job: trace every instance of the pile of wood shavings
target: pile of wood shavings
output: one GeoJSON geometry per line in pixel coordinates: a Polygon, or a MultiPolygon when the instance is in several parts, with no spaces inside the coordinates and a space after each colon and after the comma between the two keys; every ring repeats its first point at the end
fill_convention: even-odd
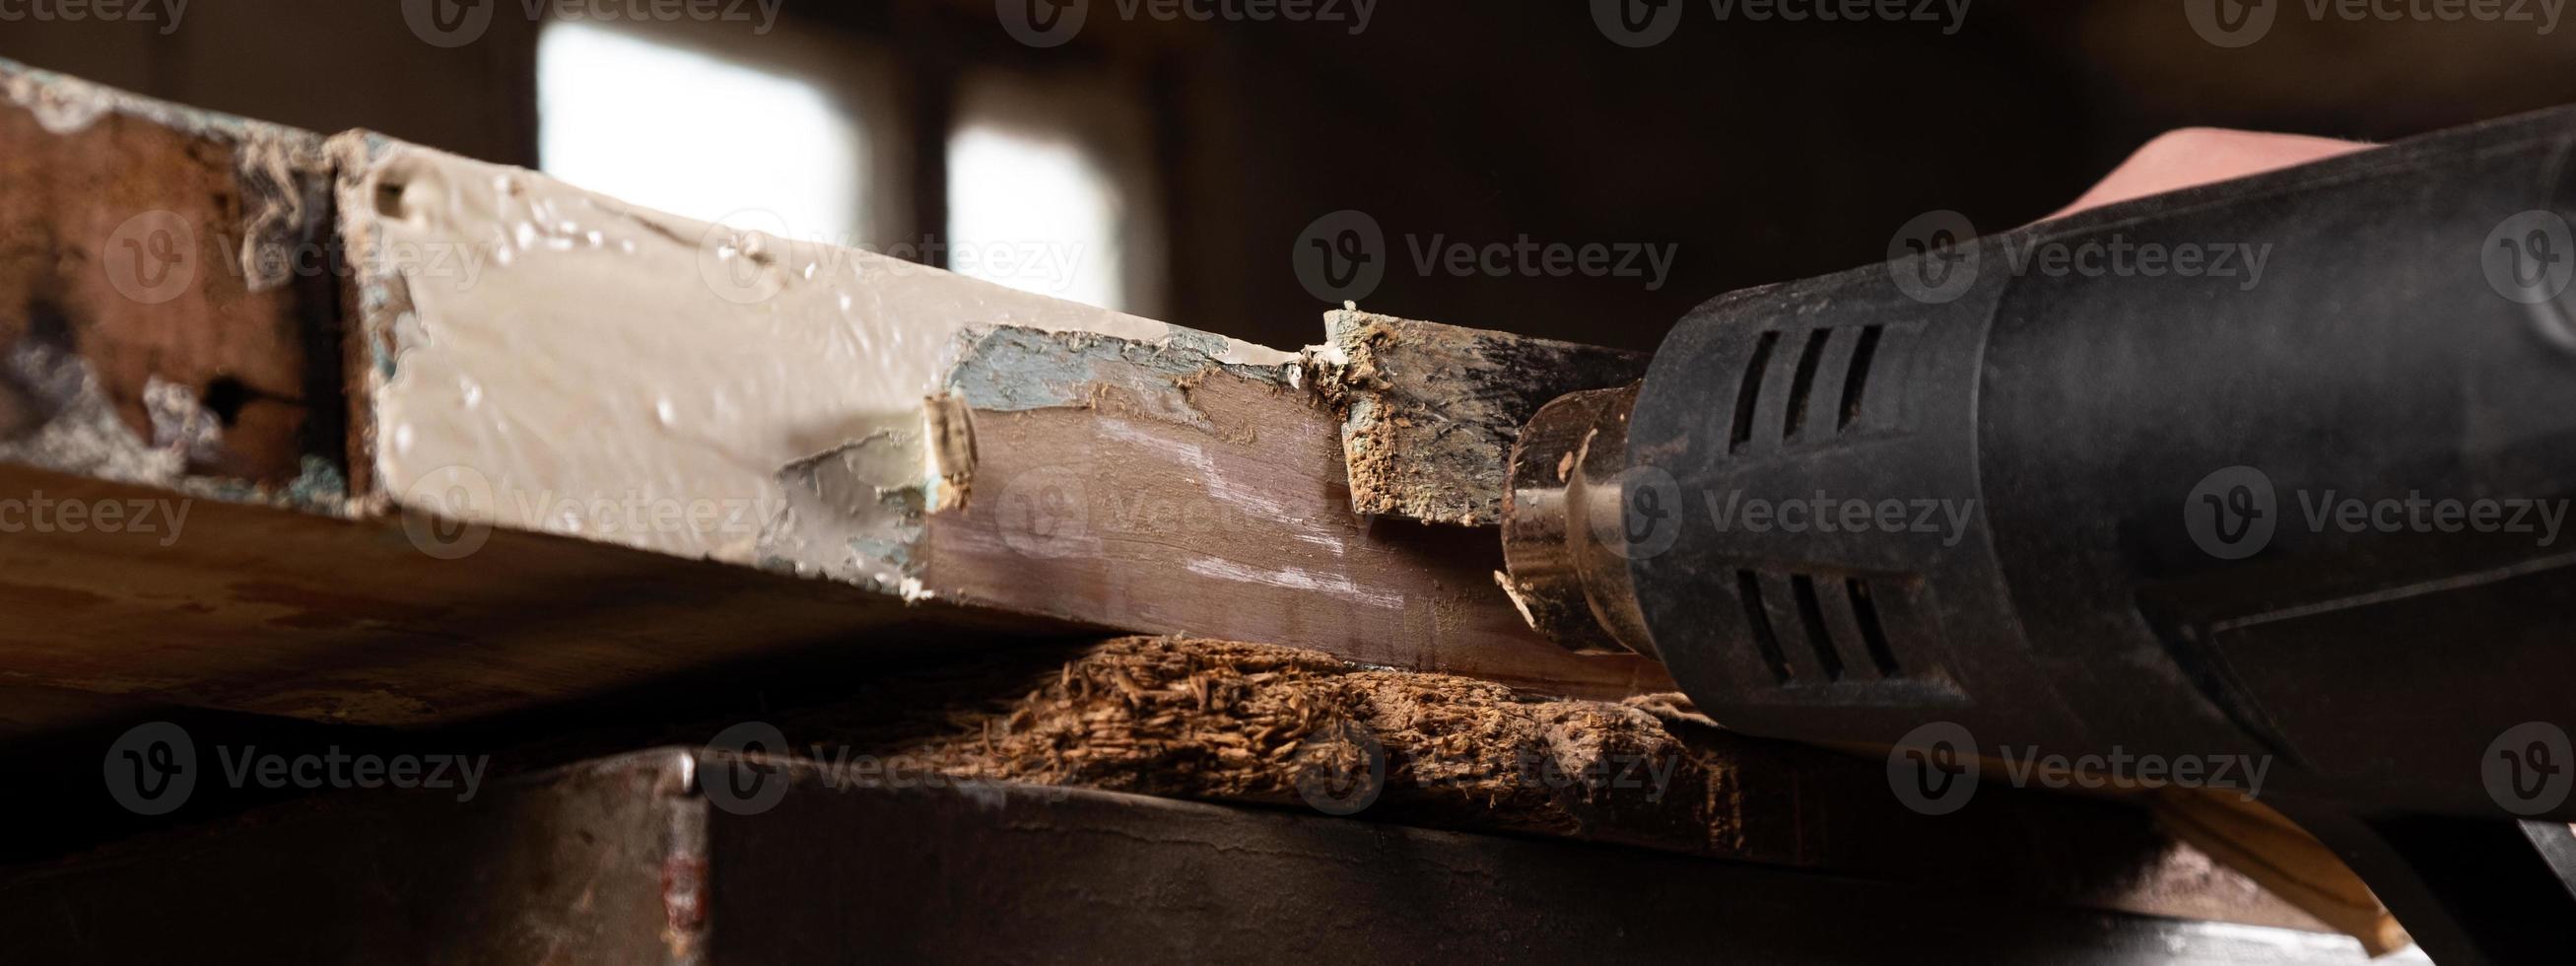
{"type": "Polygon", "coordinates": [[[1085,652],[1017,701],[955,716],[956,732],[910,748],[904,754],[952,776],[1098,788],[1179,797],[1294,802],[1317,760],[1348,764],[1363,740],[1383,749],[1385,775],[1377,802],[1415,812],[1474,812],[1515,826],[1554,831],[1581,830],[1610,810],[1655,812],[1660,826],[1677,818],[1706,827],[1720,763],[1696,753],[1645,710],[1620,704],[1530,698],[1496,684],[1445,675],[1364,668],[1319,653],[1269,645],[1142,637],[1113,640],[1085,652]]]}

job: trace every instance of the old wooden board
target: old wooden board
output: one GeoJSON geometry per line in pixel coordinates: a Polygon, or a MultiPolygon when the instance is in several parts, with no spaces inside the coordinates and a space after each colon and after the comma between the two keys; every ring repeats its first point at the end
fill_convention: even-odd
{"type": "Polygon", "coordinates": [[[323,271],[331,238],[330,179],[320,137],[283,127],[187,110],[0,62],[0,254],[0,460],[49,466],[112,479],[166,483],[188,476],[222,478],[247,486],[333,490],[348,449],[336,326],[337,288],[323,271]]]}
{"type": "MultiPolygon", "coordinates": [[[[21,245],[0,270],[0,584],[22,608],[1,636],[13,687],[366,723],[417,724],[497,713],[746,656],[813,646],[879,647],[893,625],[923,643],[1050,635],[1070,624],[1303,644],[1371,663],[1478,675],[1541,691],[1612,697],[1670,687],[1651,664],[1567,656],[1526,631],[1491,582],[1491,537],[1430,531],[1353,512],[1333,413],[1307,393],[1294,355],[1008,289],[815,241],[674,219],[543,178],[358,133],[321,136],[195,112],[2,63],[0,213],[21,245]],[[1163,394],[1068,405],[1050,378],[988,379],[979,413],[949,423],[951,368],[959,348],[998,330],[1075,335],[1117,346],[1094,381],[1135,386],[1166,378],[1163,394]],[[1096,540],[1058,554],[1049,521],[1011,514],[1013,491],[1053,500],[1047,481],[1077,483],[1096,540]],[[1144,412],[1177,392],[1194,399],[1184,409],[1144,412]]],[[[29,729],[85,703],[47,698],[10,717],[29,729]]]]}
{"type": "Polygon", "coordinates": [[[445,793],[290,805],[222,829],[172,835],[70,864],[22,872],[0,887],[0,922],[24,956],[45,961],[640,963],[1127,961],[1147,962],[1480,961],[1699,961],[1713,950],[1758,962],[2338,963],[2363,961],[2348,937],[2009,902],[1929,888],[1565,843],[1456,833],[1090,791],[1007,784],[931,786],[863,778],[819,763],[667,749],[598,761],[513,783],[461,804],[445,793]],[[153,929],[133,928],[134,909],[152,909],[153,929]]]}
{"type": "Polygon", "coordinates": [[[0,735],[80,724],[132,706],[183,705],[353,723],[412,725],[479,717],[623,688],[733,660],[832,647],[896,655],[1068,632],[1065,625],[930,602],[912,605],[856,587],[601,545],[558,535],[436,524],[424,514],[353,521],[0,464],[0,514],[42,515],[47,524],[0,538],[0,606],[6,606],[7,684],[113,698],[17,703],[0,715],[0,735]],[[417,536],[435,524],[465,543],[439,544],[417,536]],[[44,505],[85,507],[76,521],[44,505]],[[119,524],[103,527],[101,508],[118,508],[119,524]]]}

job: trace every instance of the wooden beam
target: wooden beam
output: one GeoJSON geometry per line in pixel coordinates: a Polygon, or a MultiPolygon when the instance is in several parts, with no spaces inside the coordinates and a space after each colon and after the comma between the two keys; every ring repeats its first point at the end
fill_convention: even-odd
{"type": "Polygon", "coordinates": [[[1295,355],[1018,291],[831,244],[792,224],[742,231],[646,211],[539,176],[354,132],[329,138],[178,108],[1,63],[0,215],[26,244],[0,266],[0,528],[19,510],[53,514],[0,542],[0,593],[29,607],[1,641],[19,686],[348,722],[414,725],[508,712],[723,662],[926,627],[955,645],[1089,628],[1198,634],[1308,646],[1370,663],[1480,676],[1539,691],[1609,697],[1671,687],[1651,663],[1568,655],[1527,631],[1490,581],[1497,557],[1490,535],[1432,530],[1352,512],[1335,414],[1312,397],[1295,355]],[[1088,541],[1061,544],[1025,500],[1081,499],[1088,541]]]}
{"type": "Polygon", "coordinates": [[[2313,932],[2134,915],[1977,895],[1941,885],[1846,877],[1565,842],[1457,833],[1093,791],[1012,784],[928,785],[871,778],[825,762],[665,748],[533,775],[459,804],[452,790],[284,805],[228,828],[176,833],[0,881],[0,920],[17,950],[38,961],[158,961],[221,949],[226,957],[263,961],[550,963],[1079,960],[1283,962],[1441,957],[1528,962],[1693,961],[1715,947],[1754,961],[1872,961],[1921,956],[1982,962],[2362,963],[2351,939],[2313,932]],[[153,909],[153,929],[131,928],[136,909],[153,909]]]}
{"type": "Polygon", "coordinates": [[[0,597],[15,618],[4,634],[9,673],[16,684],[113,696],[118,703],[15,707],[11,730],[23,733],[106,719],[125,706],[182,705],[350,723],[412,725],[469,719],[630,687],[739,659],[837,646],[893,657],[1069,632],[1069,625],[934,602],[913,605],[856,587],[613,547],[562,536],[495,528],[466,565],[423,553],[399,516],[355,521],[0,465],[0,489],[12,500],[103,507],[170,507],[180,517],[171,529],[26,532],[0,539],[0,597]]]}
{"type": "Polygon", "coordinates": [[[191,479],[330,498],[348,454],[335,322],[338,294],[326,273],[331,238],[330,175],[321,137],[291,129],[178,108],[56,75],[0,63],[0,236],[10,240],[0,257],[0,460],[165,487],[191,479]]]}

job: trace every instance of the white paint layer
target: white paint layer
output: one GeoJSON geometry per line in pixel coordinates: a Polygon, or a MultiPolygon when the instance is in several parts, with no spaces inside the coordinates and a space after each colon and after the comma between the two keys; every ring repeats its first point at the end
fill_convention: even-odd
{"type": "MultiPolygon", "coordinates": [[[[390,374],[373,395],[377,488],[409,501],[415,487],[482,481],[463,515],[474,522],[569,533],[679,555],[758,564],[765,516],[787,503],[776,476],[789,463],[886,431],[919,444],[921,400],[942,374],[952,337],[966,328],[1012,325],[1159,340],[1173,330],[1162,323],[1005,288],[862,252],[660,215],[523,171],[351,135],[339,138],[344,216],[370,296],[365,328],[391,349],[390,374]]],[[[1282,365],[1293,356],[1236,342],[1227,361],[1282,365]]],[[[848,561],[795,560],[829,570],[848,561]]]]}

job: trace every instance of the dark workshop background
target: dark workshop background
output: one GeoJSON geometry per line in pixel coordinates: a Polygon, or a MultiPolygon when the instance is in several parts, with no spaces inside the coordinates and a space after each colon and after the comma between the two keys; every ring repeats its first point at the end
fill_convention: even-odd
{"type": "MultiPolygon", "coordinates": [[[[2061,205],[2156,132],[2205,124],[2379,140],[2576,99],[2576,37],[2528,23],[2382,23],[2315,20],[2289,1],[2260,43],[2223,50],[2194,31],[2184,0],[1974,0],[1954,35],[1940,22],[1756,22],[1689,0],[1670,39],[1638,50],[1610,42],[1586,2],[1383,0],[1355,35],[1348,0],[1336,22],[1159,19],[1096,0],[1072,42],[1044,50],[1019,43],[1000,25],[1011,0],[912,0],[900,3],[787,1],[774,34],[737,19],[657,27],[662,36],[696,34],[731,59],[844,58],[881,90],[847,92],[877,138],[883,191],[906,236],[940,236],[950,189],[941,148],[971,78],[1004,76],[1070,111],[1095,110],[1111,143],[1095,145],[1134,193],[1130,306],[1168,320],[1287,347],[1315,340],[1322,307],[1292,271],[1291,248],[1318,216],[1348,208],[1370,213],[1390,239],[1391,269],[1364,304],[1382,312],[1646,348],[1691,304],[1732,288],[1880,260],[1897,226],[1927,210],[1951,208],[1992,229],[2035,219],[2061,205]],[[1453,241],[1674,244],[1677,260],[1660,290],[1639,278],[1418,273],[1404,242],[1437,236],[1453,241]]],[[[152,23],[0,21],[0,55],[182,102],[328,131],[360,126],[481,158],[538,166],[537,26],[520,0],[497,0],[493,29],[453,50],[426,44],[406,25],[402,1],[198,0],[168,34],[152,23]]]]}

